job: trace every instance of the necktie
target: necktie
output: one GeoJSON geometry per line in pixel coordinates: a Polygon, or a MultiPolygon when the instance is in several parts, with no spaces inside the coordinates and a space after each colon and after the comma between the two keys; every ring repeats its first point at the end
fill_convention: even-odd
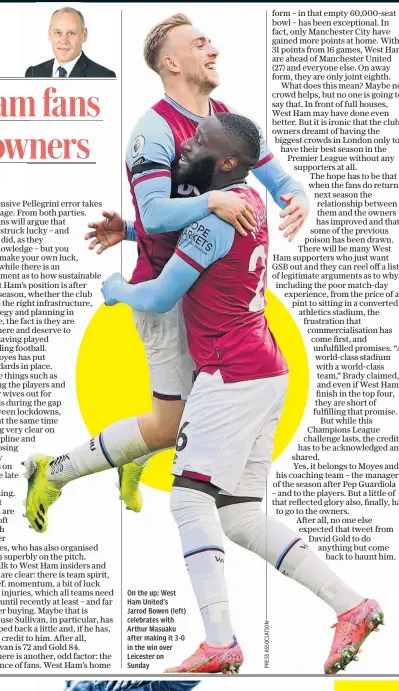
{"type": "Polygon", "coordinates": [[[59,75],[59,77],[66,77],[67,75],[67,71],[61,65],[58,69],[59,75]]]}

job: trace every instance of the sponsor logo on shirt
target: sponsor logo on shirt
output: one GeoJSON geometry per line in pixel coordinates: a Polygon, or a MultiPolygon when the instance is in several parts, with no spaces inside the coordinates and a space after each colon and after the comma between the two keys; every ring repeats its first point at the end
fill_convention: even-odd
{"type": "Polygon", "coordinates": [[[181,234],[181,239],[187,240],[205,254],[209,253],[213,248],[212,242],[209,241],[208,237],[211,231],[203,225],[197,222],[195,222],[183,230],[181,234]]]}

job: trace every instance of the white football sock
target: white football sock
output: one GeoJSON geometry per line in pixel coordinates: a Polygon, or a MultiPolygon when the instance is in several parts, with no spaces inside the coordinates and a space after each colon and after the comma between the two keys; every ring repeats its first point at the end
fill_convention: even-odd
{"type": "Polygon", "coordinates": [[[289,528],[274,518],[267,516],[267,560],[283,573],[308,588],[329,605],[339,615],[360,604],[364,598],[347,585],[329,568],[325,562],[309,549],[307,544],[289,528]]]}
{"type": "Polygon", "coordinates": [[[151,454],[142,437],[139,426],[137,416],[118,421],[104,429],[101,433],[84,444],[75,448],[70,452],[56,458],[50,465],[48,469],[48,477],[55,486],[60,488],[72,480],[114,467],[118,467],[137,459],[144,465],[151,454]]]}
{"type": "Polygon", "coordinates": [[[227,591],[224,574],[224,560],[223,537],[215,508],[215,501],[213,497],[203,492],[185,488],[173,487],[171,493],[171,510],[178,527],[186,564],[200,610],[206,634],[206,640],[209,645],[220,647],[228,645],[233,641],[234,634],[231,626],[227,591]]]}
{"type": "Polygon", "coordinates": [[[228,538],[237,544],[257,554],[262,558],[266,560],[266,545],[267,541],[266,532],[266,515],[260,510],[260,502],[245,502],[227,505],[218,509],[220,519],[223,531],[228,538]]]}
{"type": "Polygon", "coordinates": [[[328,567],[326,563],[310,550],[305,542],[288,527],[271,516],[267,516],[261,511],[259,503],[244,502],[225,506],[219,509],[219,514],[224,532],[234,542],[256,553],[271,564],[281,572],[306,587],[334,609],[337,615],[341,614],[356,606],[362,602],[364,598],[348,586],[328,567]]]}

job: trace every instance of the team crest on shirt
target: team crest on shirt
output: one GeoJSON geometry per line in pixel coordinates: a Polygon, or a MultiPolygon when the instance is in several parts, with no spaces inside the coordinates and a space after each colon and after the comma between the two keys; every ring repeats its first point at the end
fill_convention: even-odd
{"type": "Polygon", "coordinates": [[[133,158],[134,158],[140,154],[144,148],[145,144],[145,140],[144,136],[140,135],[134,139],[134,141],[132,147],[132,152],[133,158]]]}

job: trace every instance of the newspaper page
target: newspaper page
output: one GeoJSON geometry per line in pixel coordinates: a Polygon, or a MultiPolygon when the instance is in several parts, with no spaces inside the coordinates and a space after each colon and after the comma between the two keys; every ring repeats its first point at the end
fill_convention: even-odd
{"type": "Polygon", "coordinates": [[[219,681],[202,675],[237,676],[252,689],[320,689],[343,691],[397,689],[398,545],[398,282],[399,24],[397,3],[172,3],[1,3],[0,65],[0,675],[7,690],[164,691],[214,690],[219,681]]]}

